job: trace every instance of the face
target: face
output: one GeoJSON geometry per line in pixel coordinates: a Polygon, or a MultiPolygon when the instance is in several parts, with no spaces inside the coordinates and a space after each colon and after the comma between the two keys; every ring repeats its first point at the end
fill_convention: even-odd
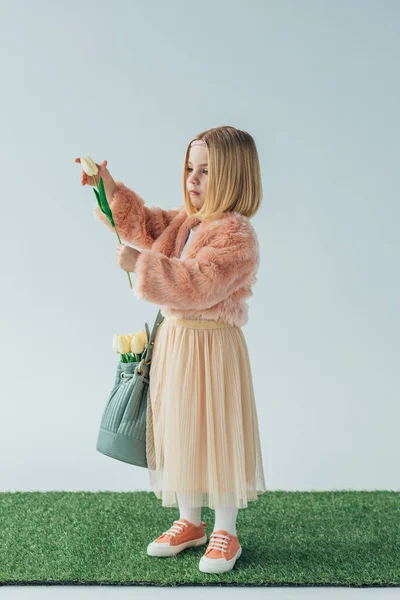
{"type": "Polygon", "coordinates": [[[191,146],[187,166],[186,164],[187,173],[186,186],[189,193],[191,201],[194,207],[200,209],[203,205],[204,202],[208,184],[208,150],[206,146],[200,145],[191,146]],[[198,192],[198,194],[191,193],[192,190],[198,192]]]}

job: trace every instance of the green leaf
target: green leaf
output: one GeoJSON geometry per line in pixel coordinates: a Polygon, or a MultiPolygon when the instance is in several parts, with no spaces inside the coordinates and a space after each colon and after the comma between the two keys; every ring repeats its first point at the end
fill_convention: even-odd
{"type": "Polygon", "coordinates": [[[100,200],[102,207],[103,212],[107,217],[112,227],[116,227],[112,216],[112,212],[107,200],[103,180],[100,176],[99,186],[100,200]]]}
{"type": "Polygon", "coordinates": [[[96,188],[93,188],[97,201],[99,207],[102,212],[107,215],[107,214],[104,209],[104,204],[103,204],[101,196],[96,188]]]}

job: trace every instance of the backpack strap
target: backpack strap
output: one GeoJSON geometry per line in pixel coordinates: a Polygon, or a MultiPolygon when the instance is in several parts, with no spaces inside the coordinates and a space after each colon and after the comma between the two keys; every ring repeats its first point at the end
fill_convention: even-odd
{"type": "Polygon", "coordinates": [[[149,363],[151,362],[154,343],[158,327],[164,319],[160,309],[158,312],[151,334],[150,333],[149,327],[146,322],[145,325],[147,336],[148,341],[145,349],[143,354],[141,362],[145,362],[149,363]]]}

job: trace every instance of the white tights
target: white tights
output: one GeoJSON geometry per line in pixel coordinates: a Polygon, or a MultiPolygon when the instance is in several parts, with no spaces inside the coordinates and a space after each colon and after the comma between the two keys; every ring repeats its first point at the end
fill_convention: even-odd
{"type": "MultiPolygon", "coordinates": [[[[237,536],[236,527],[236,523],[238,511],[237,507],[233,506],[217,505],[215,509],[215,516],[214,531],[221,529],[227,531],[233,535],[237,536]]],[[[198,526],[201,522],[201,506],[195,507],[187,507],[186,497],[184,493],[177,493],[180,513],[180,518],[183,518],[198,526]]]]}

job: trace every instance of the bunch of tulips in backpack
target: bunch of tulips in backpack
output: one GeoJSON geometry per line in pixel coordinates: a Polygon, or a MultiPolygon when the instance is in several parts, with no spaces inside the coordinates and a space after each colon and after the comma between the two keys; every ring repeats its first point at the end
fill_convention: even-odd
{"type": "Polygon", "coordinates": [[[143,329],[140,333],[122,334],[115,334],[113,338],[113,348],[116,353],[120,354],[121,358],[121,362],[127,363],[132,362],[140,362],[147,343],[147,338],[146,331],[143,329]]]}

